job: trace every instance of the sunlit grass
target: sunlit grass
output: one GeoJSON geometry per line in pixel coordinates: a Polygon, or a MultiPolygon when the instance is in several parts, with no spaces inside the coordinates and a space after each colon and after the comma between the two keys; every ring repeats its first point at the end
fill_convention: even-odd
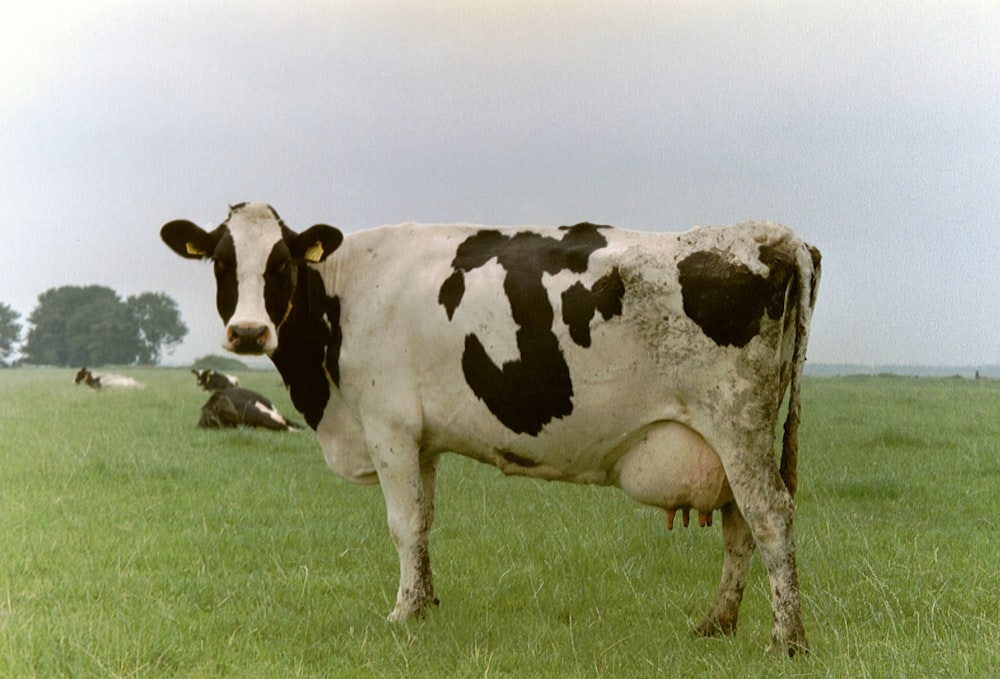
{"type": "MultiPolygon", "coordinates": [[[[721,570],[720,528],[666,531],[662,513],[638,506],[615,490],[505,478],[493,469],[450,456],[442,464],[432,558],[441,606],[422,621],[387,624],[399,572],[378,489],[352,486],[330,474],[311,434],[198,431],[194,426],[206,397],[186,370],[134,370],[149,387],[138,393],[97,393],[71,384],[72,371],[3,370],[0,384],[0,677],[228,676],[239,677],[356,676],[656,676],[995,676],[1000,670],[1000,613],[997,609],[1000,498],[1000,383],[888,378],[815,378],[806,381],[796,528],[805,621],[814,654],[793,662],[772,660],[762,653],[771,632],[766,576],[756,559],[734,639],[699,640],[689,634],[710,603],[721,570]]],[[[240,379],[293,413],[276,374],[247,372],[240,379]]]]}

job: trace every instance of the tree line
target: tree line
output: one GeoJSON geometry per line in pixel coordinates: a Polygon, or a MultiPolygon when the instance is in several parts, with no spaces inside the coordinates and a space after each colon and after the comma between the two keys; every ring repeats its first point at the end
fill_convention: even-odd
{"type": "Polygon", "coordinates": [[[48,290],[39,296],[37,305],[27,319],[27,333],[23,338],[20,314],[4,303],[0,303],[0,364],[8,366],[14,362],[13,357],[20,353],[17,363],[69,367],[77,367],[85,365],[153,365],[161,360],[164,353],[179,344],[187,333],[187,328],[181,320],[176,302],[164,293],[147,292],[122,299],[111,287],[91,286],[65,286],[48,290]]]}

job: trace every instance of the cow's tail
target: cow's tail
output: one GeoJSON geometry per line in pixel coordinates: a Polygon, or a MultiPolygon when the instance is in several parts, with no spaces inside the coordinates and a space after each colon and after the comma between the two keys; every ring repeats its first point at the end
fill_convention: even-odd
{"type": "Polygon", "coordinates": [[[794,349],[792,359],[788,410],[784,428],[780,466],[780,475],[791,496],[794,497],[797,487],[798,430],[801,416],[801,383],[805,365],[809,328],[821,271],[819,251],[799,240],[795,253],[797,274],[796,303],[793,308],[795,316],[794,336],[794,349]]]}

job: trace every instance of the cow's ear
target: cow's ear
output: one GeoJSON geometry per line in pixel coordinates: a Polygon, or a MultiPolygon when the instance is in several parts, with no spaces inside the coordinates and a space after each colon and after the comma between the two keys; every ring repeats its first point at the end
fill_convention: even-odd
{"type": "Polygon", "coordinates": [[[288,245],[293,257],[300,258],[312,263],[318,263],[323,261],[339,247],[343,240],[343,235],[337,228],[323,224],[318,224],[309,228],[300,234],[294,236],[289,240],[288,245]]]}
{"type": "Polygon", "coordinates": [[[216,232],[209,233],[192,222],[185,220],[174,220],[164,225],[160,230],[161,239],[175,252],[185,258],[200,259],[210,257],[214,251],[218,241],[218,236],[216,232]]]}

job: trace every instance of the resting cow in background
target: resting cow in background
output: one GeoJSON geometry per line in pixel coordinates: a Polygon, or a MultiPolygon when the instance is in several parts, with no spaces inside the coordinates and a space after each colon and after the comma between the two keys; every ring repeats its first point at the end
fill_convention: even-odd
{"type": "Polygon", "coordinates": [[[204,370],[192,369],[191,371],[196,377],[197,384],[207,391],[215,391],[232,387],[239,387],[239,380],[237,377],[218,372],[214,370],[204,370]]]}
{"type": "Polygon", "coordinates": [[[697,631],[702,634],[733,633],[754,549],[759,548],[770,580],[773,617],[772,650],[790,654],[808,649],[800,612],[792,523],[802,373],[820,269],[820,253],[784,227],[762,222],[676,233],[639,233],[586,223],[561,228],[405,224],[344,235],[334,227],[318,224],[298,234],[287,227],[268,204],[234,205],[225,222],[210,232],[182,219],[162,227],[161,238],[182,257],[211,259],[215,270],[217,308],[225,324],[224,347],[239,354],[268,354],[288,385],[293,403],[316,433],[330,468],[351,482],[381,484],[391,536],[400,558],[400,581],[391,620],[423,615],[435,603],[428,543],[433,516],[436,467],[440,453],[456,452],[496,466],[506,474],[617,486],[641,502],[673,511],[722,512],[725,553],[722,577],[714,604],[697,631]],[[780,467],[775,462],[774,432],[785,393],[789,400],[780,467]]]}
{"type": "Polygon", "coordinates": [[[78,384],[84,383],[88,386],[96,390],[107,389],[144,389],[145,385],[133,378],[121,375],[113,374],[96,374],[83,367],[77,373],[74,380],[74,384],[78,384]]]}
{"type": "Polygon", "coordinates": [[[242,426],[254,428],[262,428],[277,431],[287,431],[291,429],[302,429],[301,425],[284,418],[270,401],[260,394],[248,389],[236,387],[231,387],[214,391],[208,400],[202,407],[202,414],[197,426],[201,428],[233,428],[242,426]]]}

